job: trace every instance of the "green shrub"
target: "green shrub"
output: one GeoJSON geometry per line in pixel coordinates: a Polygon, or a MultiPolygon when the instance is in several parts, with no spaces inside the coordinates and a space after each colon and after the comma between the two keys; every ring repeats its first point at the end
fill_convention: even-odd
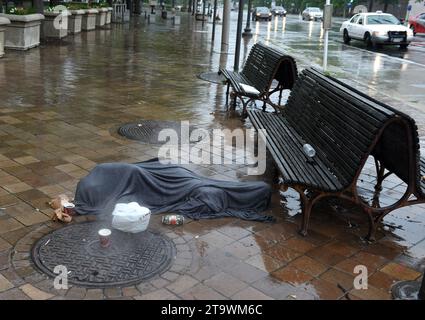
{"type": "Polygon", "coordinates": [[[71,3],[67,3],[66,6],[69,10],[73,10],[88,9],[89,7],[87,3],[83,3],[73,2],[71,3]]]}
{"type": "Polygon", "coordinates": [[[102,1],[98,3],[91,3],[91,8],[104,8],[109,7],[109,3],[105,1],[102,1]]]}
{"type": "Polygon", "coordinates": [[[30,7],[32,8],[14,7],[15,6],[8,8],[6,13],[8,14],[15,15],[23,15],[32,14],[36,13],[36,12],[35,8],[30,7]]]}

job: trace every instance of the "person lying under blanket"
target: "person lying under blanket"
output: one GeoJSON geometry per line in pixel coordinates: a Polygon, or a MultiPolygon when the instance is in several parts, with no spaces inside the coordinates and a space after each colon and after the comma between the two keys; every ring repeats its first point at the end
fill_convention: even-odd
{"type": "Polygon", "coordinates": [[[77,186],[74,202],[76,212],[81,215],[90,214],[98,215],[111,214],[117,203],[125,203],[136,202],[150,209],[152,213],[178,213],[192,219],[203,219],[225,217],[236,217],[247,220],[264,221],[274,221],[273,217],[259,214],[269,207],[271,196],[271,187],[263,182],[244,182],[222,181],[203,177],[181,166],[161,164],[156,158],[150,161],[133,164],[119,163],[106,163],[98,165],[85,177],[80,180],[77,186]]]}

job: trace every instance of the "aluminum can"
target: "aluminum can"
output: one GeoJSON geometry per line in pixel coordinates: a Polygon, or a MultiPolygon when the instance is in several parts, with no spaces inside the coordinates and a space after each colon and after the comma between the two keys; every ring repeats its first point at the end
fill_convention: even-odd
{"type": "Polygon", "coordinates": [[[162,217],[162,222],[163,224],[172,225],[182,225],[184,222],[184,217],[181,215],[167,215],[162,217]]]}

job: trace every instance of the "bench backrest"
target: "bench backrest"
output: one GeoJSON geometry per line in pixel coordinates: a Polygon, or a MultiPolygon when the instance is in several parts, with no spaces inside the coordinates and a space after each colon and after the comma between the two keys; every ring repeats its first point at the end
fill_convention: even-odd
{"type": "Polygon", "coordinates": [[[297,73],[296,62],[292,57],[261,43],[256,43],[251,49],[241,74],[258,90],[263,93],[268,91],[274,79],[278,80],[284,87],[284,89],[291,89],[293,86],[297,78],[297,73]]]}
{"type": "Polygon", "coordinates": [[[333,172],[341,181],[346,188],[351,184],[361,169],[368,156],[372,154],[382,161],[386,167],[395,173],[403,180],[408,183],[411,172],[409,149],[413,150],[415,159],[419,157],[417,139],[413,139],[416,145],[412,146],[408,141],[416,133],[413,119],[330,77],[326,76],[314,69],[306,69],[300,74],[299,78],[291,92],[284,114],[287,119],[305,141],[310,144],[316,149],[317,155],[333,172]],[[404,151],[404,155],[400,154],[404,151]]]}
{"type": "Polygon", "coordinates": [[[404,113],[355,89],[350,87],[338,80],[332,78],[332,80],[343,86],[350,88],[350,90],[382,107],[387,109],[393,112],[399,120],[388,125],[377,142],[372,151],[372,155],[382,162],[385,168],[386,168],[395,174],[407,184],[411,177],[418,193],[424,194],[421,188],[421,181],[422,177],[420,165],[420,146],[419,142],[418,129],[414,119],[404,113]]]}

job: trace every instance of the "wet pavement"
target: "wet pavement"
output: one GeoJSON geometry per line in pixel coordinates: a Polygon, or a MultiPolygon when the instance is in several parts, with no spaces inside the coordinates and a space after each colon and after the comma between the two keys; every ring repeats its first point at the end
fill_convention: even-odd
{"type": "MultiPolygon", "coordinates": [[[[216,44],[211,46],[211,28],[184,15],[180,26],[158,19],[149,24],[142,18],[137,22],[69,37],[59,43],[49,43],[24,53],[9,51],[0,62],[0,247],[0,299],[390,299],[390,286],[398,280],[418,280],[425,268],[425,205],[418,205],[400,209],[387,216],[378,233],[378,242],[368,243],[362,239],[367,230],[367,219],[356,206],[337,200],[320,201],[314,209],[309,234],[306,238],[298,235],[300,205],[295,191],[288,191],[281,195],[275,185],[271,208],[265,213],[276,217],[277,223],[259,223],[228,218],[213,220],[188,221],[182,226],[173,227],[162,225],[159,216],[152,216],[149,228],[163,233],[173,240],[177,250],[176,259],[170,270],[136,286],[96,289],[72,286],[67,290],[54,290],[52,280],[35,269],[28,255],[32,245],[45,234],[63,225],[49,220],[53,212],[45,202],[61,193],[74,194],[77,181],[98,163],[117,161],[131,163],[157,157],[158,146],[128,140],[115,133],[119,125],[141,119],[187,121],[206,128],[249,128],[250,124],[226,111],[223,86],[203,81],[196,77],[202,72],[217,69],[219,65],[233,66],[233,44],[228,55],[219,55],[220,26],[218,26],[216,44]],[[354,268],[357,264],[367,266],[369,290],[353,289],[354,268]]],[[[422,104],[405,98],[410,91],[421,97],[425,89],[412,90],[412,85],[421,86],[423,69],[410,61],[363,50],[360,45],[346,46],[331,37],[330,72],[361,88],[367,86],[368,92],[409,113],[417,120],[421,136],[425,127],[422,104]]],[[[296,21],[298,17],[288,17],[285,24],[283,19],[253,25],[259,33],[243,45],[242,56],[246,55],[254,41],[264,40],[285,50],[296,58],[300,68],[321,63],[319,24],[296,21]]],[[[274,184],[273,164],[269,156],[266,175],[255,177],[246,177],[246,166],[237,164],[211,165],[187,165],[199,174],[222,180],[262,180],[274,184]]],[[[395,202],[406,186],[391,176],[385,181],[381,201],[384,205],[395,202]]],[[[372,198],[374,168],[368,163],[358,184],[366,198],[372,198]]],[[[95,217],[78,217],[76,222],[90,220],[95,217]]]]}

